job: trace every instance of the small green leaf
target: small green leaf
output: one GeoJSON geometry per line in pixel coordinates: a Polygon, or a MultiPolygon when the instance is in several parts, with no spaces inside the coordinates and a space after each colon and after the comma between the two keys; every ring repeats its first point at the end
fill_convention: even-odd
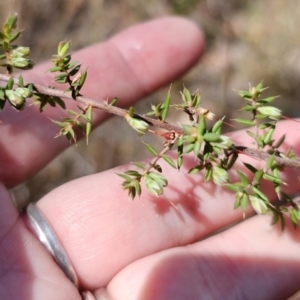
{"type": "Polygon", "coordinates": [[[255,133],[250,131],[246,131],[246,132],[250,137],[255,138],[256,136],[256,134],[255,133]]]}
{"type": "Polygon", "coordinates": [[[22,75],[20,75],[18,79],[18,86],[20,87],[24,87],[24,81],[22,75]]]}
{"type": "Polygon", "coordinates": [[[87,77],[87,72],[85,69],[84,73],[83,71],[79,80],[78,88],[81,89],[84,84],[87,77]]]}
{"type": "Polygon", "coordinates": [[[18,39],[21,34],[20,30],[19,32],[14,33],[10,35],[9,39],[8,39],[10,43],[14,42],[17,38],[18,39]]]}
{"type": "MultiPolygon", "coordinates": [[[[0,102],[0,111],[3,110],[4,107],[6,102],[5,100],[3,101],[0,97],[1,101],[0,102]]],[[[0,92],[0,96],[1,98],[1,90],[0,92]]]]}
{"type": "Polygon", "coordinates": [[[238,170],[237,169],[237,173],[240,179],[244,186],[246,186],[250,184],[248,179],[243,173],[238,170]]]}
{"type": "Polygon", "coordinates": [[[54,120],[51,119],[52,122],[60,127],[64,128],[64,127],[68,125],[68,123],[66,122],[61,122],[54,120]]]}
{"type": "Polygon", "coordinates": [[[281,110],[278,109],[278,108],[270,106],[261,106],[263,107],[258,107],[257,109],[260,113],[269,117],[272,117],[277,119],[281,117],[281,110]]]}
{"type": "Polygon", "coordinates": [[[213,182],[217,185],[221,186],[227,182],[229,177],[227,171],[224,169],[218,166],[213,166],[212,171],[213,169],[212,176],[213,182]]]}
{"type": "Polygon", "coordinates": [[[264,173],[266,174],[263,175],[264,179],[271,181],[274,183],[280,184],[284,184],[284,183],[280,178],[273,176],[269,174],[264,173]]]}
{"type": "Polygon", "coordinates": [[[255,110],[255,107],[249,104],[247,104],[247,105],[241,108],[241,110],[246,111],[251,111],[255,110]]]}
{"type": "Polygon", "coordinates": [[[24,98],[27,98],[31,96],[31,94],[30,90],[24,87],[20,88],[22,87],[19,87],[15,89],[15,92],[24,98]]]}
{"type": "Polygon", "coordinates": [[[231,140],[228,136],[220,135],[219,140],[216,142],[210,142],[210,145],[214,147],[217,147],[223,149],[229,149],[233,146],[233,142],[231,140]]]}
{"type": "Polygon", "coordinates": [[[10,27],[8,28],[15,29],[17,26],[17,22],[18,18],[17,14],[13,14],[15,15],[9,17],[6,22],[6,24],[10,27]]]}
{"type": "Polygon", "coordinates": [[[261,81],[260,83],[256,85],[255,90],[260,91],[264,90],[263,89],[263,84],[261,81]]]}
{"type": "Polygon", "coordinates": [[[273,164],[275,160],[274,154],[273,156],[272,154],[268,159],[266,163],[266,167],[269,169],[271,169],[273,164]]]}
{"type": "Polygon", "coordinates": [[[141,191],[142,193],[141,187],[139,181],[136,180],[134,181],[133,182],[135,189],[136,192],[138,196],[141,196],[141,191]]]}
{"type": "Polygon", "coordinates": [[[6,87],[7,90],[12,90],[14,84],[14,80],[11,76],[7,82],[6,87]]]}
{"type": "Polygon", "coordinates": [[[206,142],[216,142],[220,139],[220,135],[216,133],[210,132],[206,133],[205,133],[203,137],[206,142]]]}
{"type": "Polygon", "coordinates": [[[197,173],[202,170],[203,170],[204,166],[202,165],[203,164],[199,165],[190,169],[188,172],[188,174],[192,175],[197,173]]]}
{"type": "Polygon", "coordinates": [[[87,117],[89,121],[89,122],[86,123],[86,130],[85,135],[86,133],[86,139],[88,145],[88,138],[90,134],[92,127],[92,116],[93,110],[92,112],[93,108],[92,105],[89,105],[87,111],[87,117]]]}
{"type": "Polygon", "coordinates": [[[68,75],[72,77],[73,76],[78,73],[78,72],[80,69],[81,65],[76,65],[69,73],[68,75]]]}
{"type": "Polygon", "coordinates": [[[256,172],[255,173],[254,179],[255,183],[259,184],[263,176],[264,172],[263,170],[260,170],[256,172]]]}
{"type": "Polygon", "coordinates": [[[71,110],[67,110],[69,114],[76,117],[77,115],[78,117],[78,112],[71,110]]]}
{"type": "Polygon", "coordinates": [[[72,127],[69,127],[68,129],[68,133],[67,137],[69,138],[68,134],[69,136],[70,134],[70,136],[74,141],[76,144],[76,136],[74,131],[72,127]]]}
{"type": "Polygon", "coordinates": [[[267,123],[263,123],[258,126],[260,130],[261,129],[264,129],[275,126],[275,122],[265,122],[267,123]]]}
{"type": "Polygon", "coordinates": [[[205,117],[201,114],[200,114],[197,128],[197,132],[198,136],[203,135],[206,131],[206,122],[205,117]]]}
{"type": "Polygon", "coordinates": [[[257,136],[255,138],[256,143],[262,148],[265,146],[264,142],[262,138],[263,137],[257,136]]]}
{"type": "Polygon", "coordinates": [[[235,184],[230,184],[228,183],[224,185],[226,188],[230,190],[235,192],[239,192],[241,191],[241,187],[240,186],[235,184]]]}
{"type": "Polygon", "coordinates": [[[3,34],[4,33],[0,31],[0,41],[4,40],[5,38],[6,40],[6,36],[3,34]]]}
{"type": "Polygon", "coordinates": [[[213,133],[220,134],[222,123],[223,125],[223,120],[221,119],[219,120],[213,125],[212,130],[213,133]]]}
{"type": "Polygon", "coordinates": [[[195,128],[189,125],[183,124],[182,123],[182,127],[186,134],[188,135],[192,134],[192,128],[195,128]]]}
{"type": "Polygon", "coordinates": [[[184,99],[187,104],[191,104],[192,102],[192,98],[190,92],[187,88],[184,87],[183,92],[184,99]]]}
{"type": "Polygon", "coordinates": [[[272,210],[272,218],[271,225],[275,225],[279,220],[280,219],[279,216],[279,212],[275,211],[272,210]]]}
{"type": "Polygon", "coordinates": [[[193,143],[191,144],[186,145],[183,149],[183,153],[189,153],[194,150],[194,144],[193,143]]]}
{"type": "Polygon", "coordinates": [[[267,202],[269,201],[266,195],[257,188],[254,186],[252,186],[252,189],[256,194],[258,196],[262,199],[267,202]]]}
{"type": "Polygon", "coordinates": [[[4,99],[5,101],[5,94],[3,90],[1,88],[0,91],[0,100],[2,100],[1,103],[4,99]]]}
{"type": "Polygon", "coordinates": [[[268,209],[266,203],[260,198],[256,196],[250,195],[249,196],[250,201],[252,205],[252,206],[257,213],[258,214],[263,215],[267,213],[268,209]]]}
{"type": "Polygon", "coordinates": [[[141,135],[145,134],[148,131],[149,127],[148,123],[140,119],[134,118],[129,114],[131,113],[127,113],[125,116],[125,118],[129,125],[141,135]]]}
{"type": "Polygon", "coordinates": [[[198,137],[198,138],[194,144],[194,148],[193,150],[196,156],[197,155],[198,155],[201,149],[202,143],[202,136],[200,136],[201,138],[198,137]]]}
{"type": "Polygon", "coordinates": [[[164,108],[162,112],[161,117],[162,121],[165,121],[167,117],[169,109],[171,96],[170,95],[171,86],[167,94],[166,98],[164,102],[164,108]]]}
{"type": "MultiPolygon", "coordinates": [[[[161,195],[163,194],[164,181],[157,177],[153,176],[152,172],[148,174],[147,174],[144,176],[146,188],[153,194],[157,196],[161,195]],[[161,184],[162,182],[163,184],[161,184]]],[[[155,173],[159,175],[161,174],[155,173]]]]}
{"type": "Polygon", "coordinates": [[[150,178],[151,178],[156,181],[159,185],[163,187],[167,186],[168,182],[166,178],[161,174],[156,172],[149,172],[148,174],[150,178]]]}
{"type": "Polygon", "coordinates": [[[173,160],[169,157],[165,155],[163,155],[162,158],[172,167],[176,169],[177,168],[176,165],[173,160]]]}
{"type": "Polygon", "coordinates": [[[58,52],[57,50],[58,55],[62,57],[63,56],[65,56],[68,52],[71,46],[71,43],[66,41],[63,41],[59,43],[58,48],[58,52]]]}
{"type": "Polygon", "coordinates": [[[234,209],[236,209],[241,206],[241,200],[243,196],[243,193],[242,192],[238,192],[235,194],[235,198],[234,209]]]}
{"type": "Polygon", "coordinates": [[[262,104],[266,104],[270,103],[275,100],[278,96],[273,96],[269,97],[262,99],[256,102],[262,104]]]}
{"type": "Polygon", "coordinates": [[[243,193],[243,195],[241,199],[241,207],[244,212],[247,208],[248,206],[248,195],[245,193],[243,193]]]}
{"type": "Polygon", "coordinates": [[[145,165],[144,163],[140,162],[133,162],[134,165],[143,170],[144,170],[146,166],[145,165]]]}
{"type": "Polygon", "coordinates": [[[238,155],[235,151],[231,156],[226,166],[227,171],[228,170],[232,168],[236,161],[238,157],[238,155]]]}
{"type": "Polygon", "coordinates": [[[116,96],[115,99],[114,97],[110,103],[111,106],[116,106],[117,102],[118,102],[118,98],[116,96]]]}
{"type": "Polygon", "coordinates": [[[52,98],[56,104],[58,104],[61,108],[66,109],[66,106],[64,101],[59,97],[52,97],[52,98]]]}
{"type": "Polygon", "coordinates": [[[183,161],[183,135],[179,136],[177,144],[177,168],[180,169],[182,165],[183,161]]]}
{"type": "Polygon", "coordinates": [[[60,66],[57,66],[53,67],[47,70],[47,72],[52,72],[52,73],[60,71],[62,71],[62,67],[60,66]]]}
{"type": "Polygon", "coordinates": [[[143,142],[149,152],[155,156],[156,156],[160,155],[158,153],[154,148],[154,147],[151,146],[151,145],[144,142],[143,142]]]}
{"type": "Polygon", "coordinates": [[[15,108],[22,107],[22,109],[25,101],[25,98],[17,92],[13,90],[5,90],[5,93],[10,102],[15,108]]]}
{"type": "Polygon", "coordinates": [[[141,174],[135,170],[128,170],[124,173],[130,176],[139,177],[141,177],[141,174]]]}
{"type": "Polygon", "coordinates": [[[206,182],[211,180],[212,176],[212,174],[213,172],[211,167],[207,167],[205,171],[204,178],[204,179],[206,182]]]}
{"type": "Polygon", "coordinates": [[[252,98],[252,94],[250,92],[246,91],[239,91],[238,94],[243,98],[246,100],[251,99],[252,98]]]}
{"type": "Polygon", "coordinates": [[[116,173],[117,175],[124,179],[128,182],[131,182],[132,180],[132,178],[128,175],[121,173],[116,173]]]}
{"type": "Polygon", "coordinates": [[[248,167],[246,168],[248,169],[254,174],[258,171],[255,167],[247,163],[243,163],[245,162],[242,163],[246,166],[244,167],[248,167]]]}
{"type": "Polygon", "coordinates": [[[296,209],[294,208],[290,210],[290,216],[292,223],[295,229],[298,226],[300,218],[300,212],[298,208],[296,209]]]}
{"type": "Polygon", "coordinates": [[[265,145],[267,145],[272,141],[272,137],[275,130],[274,128],[272,128],[268,129],[268,130],[264,136],[263,141],[265,145]]]}
{"type": "Polygon", "coordinates": [[[255,122],[251,120],[239,118],[235,119],[232,119],[235,121],[242,124],[253,126],[255,125],[255,122]]]}
{"type": "Polygon", "coordinates": [[[192,98],[192,107],[193,107],[195,108],[199,106],[201,102],[201,95],[199,93],[195,93],[192,98]]]}
{"type": "Polygon", "coordinates": [[[286,135],[284,133],[280,138],[275,144],[273,147],[275,148],[279,148],[281,146],[285,139],[286,135]]]}

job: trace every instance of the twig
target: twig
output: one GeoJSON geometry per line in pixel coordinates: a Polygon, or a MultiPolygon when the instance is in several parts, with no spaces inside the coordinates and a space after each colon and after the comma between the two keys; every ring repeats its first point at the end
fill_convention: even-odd
{"type": "MultiPolygon", "coordinates": [[[[116,115],[123,117],[127,114],[127,110],[114,106],[110,105],[106,100],[95,100],[82,96],[77,96],[76,100],[86,105],[87,106],[91,105],[95,108],[99,109],[108,113],[116,115]]],[[[143,120],[152,126],[170,131],[175,131],[177,134],[182,135],[184,134],[184,130],[180,127],[163,121],[154,119],[146,116],[135,113],[133,117],[138,118],[143,120]]],[[[265,152],[255,149],[242,146],[235,146],[233,150],[240,154],[244,154],[249,156],[263,161],[267,161],[271,155],[269,153],[265,152]]],[[[63,91],[53,88],[46,87],[38,84],[32,84],[38,92],[51,96],[52,96],[74,100],[71,92],[67,92],[63,91]]],[[[279,165],[284,167],[296,169],[300,169],[300,161],[282,157],[276,156],[274,158],[279,165]]],[[[6,82],[11,78],[9,75],[0,74],[0,80],[6,82]]],[[[18,84],[18,78],[14,78],[15,84],[18,84]]],[[[24,86],[28,84],[24,82],[24,86]]]]}

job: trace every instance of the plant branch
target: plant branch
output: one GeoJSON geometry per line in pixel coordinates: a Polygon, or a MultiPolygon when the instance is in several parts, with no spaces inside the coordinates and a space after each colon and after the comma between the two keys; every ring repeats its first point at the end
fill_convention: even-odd
{"type": "MultiPolygon", "coordinates": [[[[99,109],[108,113],[124,117],[127,113],[127,110],[114,106],[110,105],[106,100],[97,100],[92,99],[82,96],[77,96],[76,99],[77,101],[86,105],[86,106],[91,105],[95,108],[99,109]]],[[[151,126],[161,128],[170,131],[172,130],[181,135],[184,133],[183,129],[178,126],[162,121],[151,118],[143,115],[138,114],[134,114],[132,117],[144,120],[146,122],[151,126]]],[[[46,87],[38,84],[33,84],[36,90],[40,93],[52,96],[74,100],[71,92],[67,92],[53,88],[46,87]]],[[[6,82],[11,78],[8,75],[0,74],[0,80],[6,82]]],[[[18,79],[14,78],[15,85],[18,83],[18,79]]],[[[24,86],[25,85],[29,84],[24,82],[24,86]]]]}
{"type": "MultiPolygon", "coordinates": [[[[75,100],[88,106],[91,105],[95,108],[99,109],[105,112],[123,117],[127,114],[127,110],[114,106],[110,105],[106,100],[97,100],[92,99],[82,96],[77,96],[75,100]]],[[[184,130],[180,127],[169,123],[164,121],[158,120],[139,114],[134,113],[133,117],[143,120],[152,126],[170,131],[175,131],[177,134],[182,135],[184,134],[184,130]]],[[[267,161],[271,155],[269,153],[259,150],[242,146],[235,146],[232,150],[238,154],[244,154],[249,156],[263,161],[267,161]]],[[[51,96],[69,99],[74,101],[72,96],[72,92],[67,92],[53,88],[46,87],[38,84],[32,84],[38,92],[44,94],[51,96]]],[[[300,169],[300,161],[287,158],[283,157],[275,156],[274,158],[279,165],[284,167],[296,169],[300,169]]],[[[12,76],[0,74],[0,81],[7,82],[12,76]]],[[[18,84],[18,78],[13,78],[15,83],[18,84]]],[[[24,86],[25,85],[29,84],[24,82],[24,86]]]]}
{"type": "MultiPolygon", "coordinates": [[[[240,154],[244,154],[253,157],[251,158],[256,158],[263,161],[267,161],[270,157],[272,155],[268,153],[263,151],[250,148],[242,146],[235,146],[235,151],[240,154]]],[[[279,166],[288,167],[286,168],[300,169],[300,161],[298,160],[294,160],[284,157],[274,156],[275,161],[277,162],[279,166]]]]}

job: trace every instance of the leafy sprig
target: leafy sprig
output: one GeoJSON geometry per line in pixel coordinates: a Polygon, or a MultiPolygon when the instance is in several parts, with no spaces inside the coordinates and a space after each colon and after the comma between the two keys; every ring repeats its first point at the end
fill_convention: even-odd
{"type": "Polygon", "coordinates": [[[156,105],[151,105],[151,111],[144,114],[135,113],[134,108],[127,110],[117,107],[117,97],[110,101],[106,100],[97,101],[84,97],[81,92],[87,77],[87,70],[82,71],[80,63],[73,62],[70,52],[71,43],[67,41],[60,42],[56,53],[52,58],[53,67],[47,70],[52,73],[56,73],[54,80],[58,85],[64,85],[65,91],[52,87],[46,87],[32,83],[25,83],[22,76],[16,78],[12,76],[14,68],[21,69],[31,69],[35,64],[29,59],[30,48],[14,44],[22,32],[17,30],[17,15],[9,17],[0,32],[0,65],[6,69],[7,75],[0,74],[0,80],[4,81],[6,85],[0,86],[0,112],[8,102],[15,110],[23,110],[26,106],[26,100],[31,97],[35,99],[33,104],[38,104],[42,113],[49,105],[54,107],[59,106],[64,110],[66,115],[60,120],[52,120],[60,129],[56,137],[65,136],[71,141],[77,142],[76,131],[80,131],[86,136],[87,142],[92,128],[93,110],[99,109],[112,114],[122,116],[127,122],[138,134],[140,138],[146,134],[154,134],[163,139],[163,147],[160,152],[142,140],[143,144],[153,157],[148,164],[137,162],[133,163],[137,170],[131,169],[118,175],[123,179],[122,185],[132,199],[141,195],[143,184],[148,191],[156,196],[163,195],[169,181],[163,174],[163,169],[160,162],[164,160],[170,167],[181,170],[185,155],[194,155],[196,164],[187,171],[191,175],[202,172],[204,181],[210,181],[217,185],[225,187],[234,192],[234,209],[241,208],[244,214],[250,205],[259,214],[263,215],[269,212],[273,215],[273,224],[279,221],[284,228],[284,214],[288,214],[295,228],[300,223],[300,211],[299,206],[284,190],[286,183],[282,180],[281,175],[285,168],[300,169],[300,164],[291,149],[283,153],[281,147],[285,140],[285,134],[276,140],[274,135],[278,121],[282,118],[280,109],[271,105],[277,97],[273,96],[264,98],[263,93],[266,88],[260,83],[254,87],[250,86],[248,91],[237,92],[246,103],[241,109],[250,113],[251,117],[234,119],[235,122],[251,127],[246,132],[255,143],[256,149],[248,148],[241,145],[237,145],[227,136],[222,134],[222,128],[225,117],[214,121],[215,114],[202,106],[201,95],[197,92],[192,94],[185,86],[181,93],[183,102],[176,104],[171,104],[171,87],[164,101],[156,105]],[[236,169],[235,161],[242,155],[246,155],[259,159],[265,163],[258,169],[248,163],[244,163],[245,168],[250,172],[250,177],[243,169],[236,169]],[[180,110],[187,115],[187,123],[178,126],[172,124],[167,121],[170,109],[180,110]],[[264,181],[272,183],[274,190],[281,201],[279,205],[272,203],[261,188],[264,181]],[[71,99],[84,105],[77,105],[79,111],[69,110],[64,99],[71,99]],[[176,158],[168,153],[175,147],[176,158]],[[234,181],[231,177],[232,173],[236,173],[238,179],[234,181]],[[228,172],[234,168],[236,172],[228,172]]]}

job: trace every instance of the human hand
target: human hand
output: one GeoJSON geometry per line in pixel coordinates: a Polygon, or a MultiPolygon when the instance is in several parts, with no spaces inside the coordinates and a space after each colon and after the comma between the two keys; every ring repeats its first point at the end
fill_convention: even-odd
{"type": "MultiPolygon", "coordinates": [[[[241,220],[241,211],[233,211],[233,195],[226,190],[202,183],[201,176],[187,176],[185,171],[193,162],[187,159],[181,173],[171,170],[166,166],[164,170],[170,184],[163,197],[157,198],[145,193],[133,202],[128,200],[115,173],[125,170],[125,166],[69,182],[54,190],[37,203],[57,234],[69,257],[84,289],[94,290],[99,299],[156,299],[284,299],[296,292],[300,286],[299,233],[288,227],[283,234],[275,227],[270,227],[268,217],[255,217],[207,239],[205,237],[241,220]],[[166,200],[171,198],[178,211],[166,200]]],[[[1,161],[0,216],[0,254],[0,299],[81,299],[78,291],[65,276],[42,245],[29,231],[14,207],[4,185],[10,187],[18,184],[33,175],[68,145],[64,139],[52,139],[58,129],[47,119],[57,117],[58,112],[52,108],[40,115],[34,106],[18,114],[7,107],[2,117],[1,161]]],[[[78,53],[78,60],[89,66],[89,77],[93,82],[87,82],[86,93],[89,97],[94,97],[122,95],[122,106],[128,106],[142,96],[175,79],[195,63],[203,51],[203,37],[194,24],[182,19],[168,18],[147,23],[130,29],[101,45],[95,45],[78,53]]],[[[39,76],[47,67],[43,65],[28,73],[25,79],[45,84],[50,79],[39,76]]],[[[292,180],[295,175],[291,172],[287,175],[290,191],[298,191],[297,182],[292,180]]],[[[290,122],[283,122],[278,131],[287,131],[290,122]]],[[[107,117],[99,111],[96,122],[100,123],[107,117]]],[[[231,134],[235,140],[240,140],[242,132],[231,134]]],[[[287,136],[287,143],[295,144],[295,138],[287,136]]]]}

